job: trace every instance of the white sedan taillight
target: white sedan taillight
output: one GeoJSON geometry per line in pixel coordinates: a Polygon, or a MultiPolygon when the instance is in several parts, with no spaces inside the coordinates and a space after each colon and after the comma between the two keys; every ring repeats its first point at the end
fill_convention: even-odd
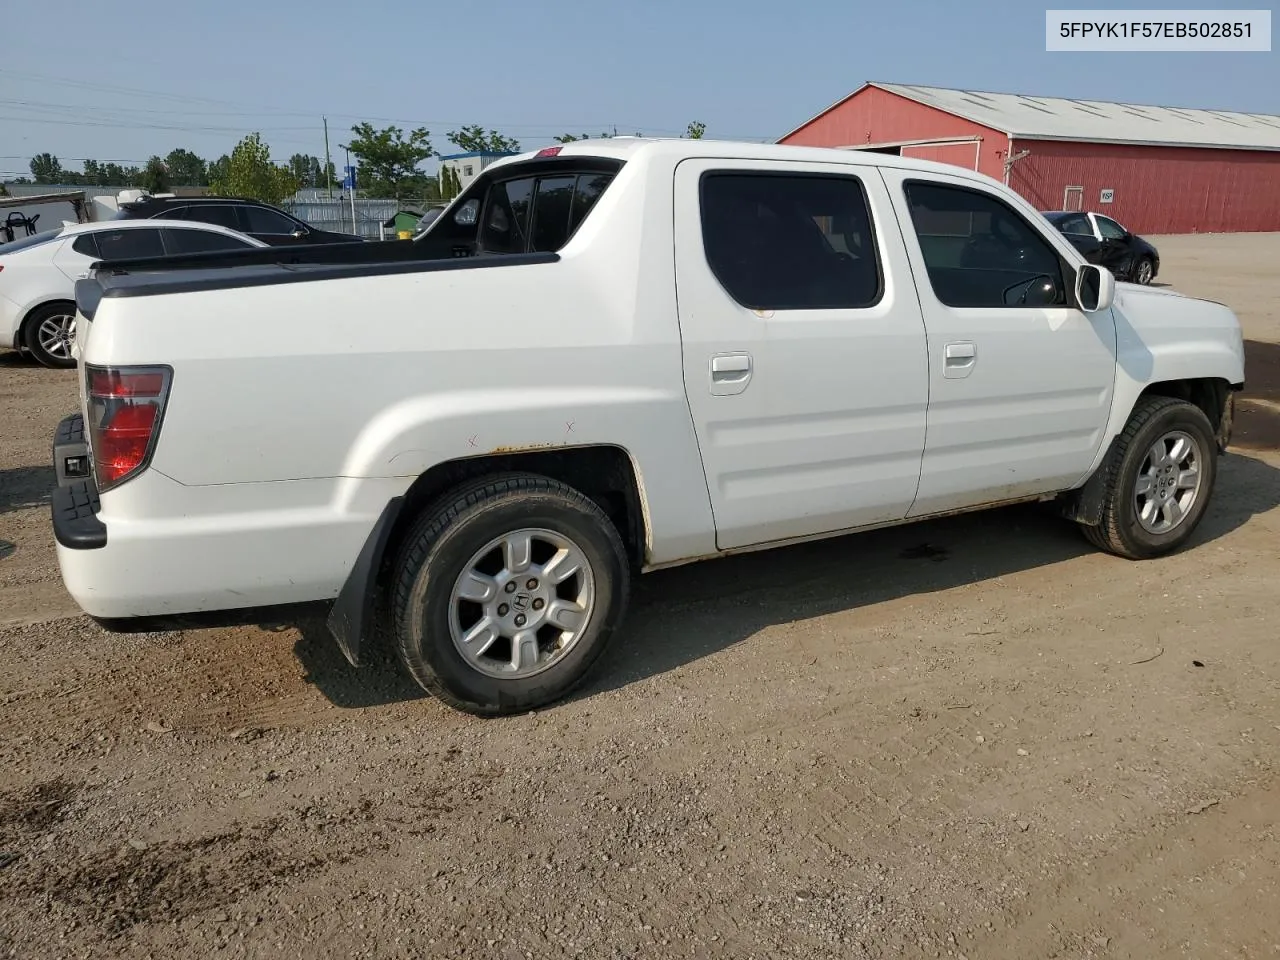
{"type": "Polygon", "coordinates": [[[105,367],[85,365],[89,439],[96,481],[100,492],[120,484],[143,471],[149,463],[159,432],[172,378],[172,369],[166,366],[105,367]]]}

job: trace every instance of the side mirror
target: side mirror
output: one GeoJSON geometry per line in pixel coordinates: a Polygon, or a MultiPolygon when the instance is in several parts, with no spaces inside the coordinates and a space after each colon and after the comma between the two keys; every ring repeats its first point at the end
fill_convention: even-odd
{"type": "Polygon", "coordinates": [[[1110,308],[1114,300],[1115,288],[1115,277],[1108,269],[1089,264],[1078,268],[1076,279],[1076,298],[1081,310],[1087,313],[1099,312],[1110,308]]]}
{"type": "Polygon", "coordinates": [[[290,235],[296,239],[300,239],[308,236],[310,232],[306,227],[298,226],[290,235]]]}
{"type": "Polygon", "coordinates": [[[479,207],[479,203],[478,199],[471,199],[461,206],[454,215],[454,222],[459,225],[464,226],[469,226],[475,224],[478,216],[479,207]]]}

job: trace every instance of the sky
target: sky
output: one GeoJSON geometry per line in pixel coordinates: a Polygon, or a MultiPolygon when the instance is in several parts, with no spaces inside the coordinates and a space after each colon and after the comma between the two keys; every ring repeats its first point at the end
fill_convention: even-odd
{"type": "MultiPolygon", "coordinates": [[[[1022,0],[886,1],[641,0],[637,2],[364,0],[342,3],[331,0],[116,0],[112,3],[0,1],[0,178],[28,175],[31,155],[51,151],[70,169],[86,158],[137,165],[180,146],[211,159],[228,152],[243,135],[258,130],[281,162],[296,152],[324,155],[323,117],[328,117],[331,157],[338,166],[353,122],[428,128],[437,152],[455,152],[445,135],[463,124],[480,123],[537,148],[561,132],[679,135],[692,120],[707,124],[707,138],[774,140],[869,80],[1052,96],[1280,114],[1280,53],[1047,53],[1043,5],[1022,0]]],[[[1096,0],[1079,7],[1133,9],[1096,0]]],[[[1201,0],[1193,9],[1225,9],[1201,0]]]]}

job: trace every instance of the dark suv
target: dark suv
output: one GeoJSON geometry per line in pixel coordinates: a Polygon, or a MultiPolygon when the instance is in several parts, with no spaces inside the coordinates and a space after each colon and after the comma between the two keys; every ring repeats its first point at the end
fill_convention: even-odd
{"type": "Polygon", "coordinates": [[[235,230],[271,245],[342,243],[363,242],[363,238],[357,235],[320,230],[271,205],[253,200],[209,197],[195,198],[145,196],[137,200],[123,203],[113,219],[154,219],[159,218],[209,223],[235,230]]]}

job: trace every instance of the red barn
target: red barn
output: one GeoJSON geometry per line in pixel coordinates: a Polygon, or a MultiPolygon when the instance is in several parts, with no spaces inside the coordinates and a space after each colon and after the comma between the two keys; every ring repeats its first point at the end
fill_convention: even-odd
{"type": "Polygon", "coordinates": [[[1186,109],[969,91],[869,82],[780,139],[779,143],[877,151],[941,161],[976,170],[1007,183],[1041,210],[1090,210],[1108,215],[1139,234],[1280,231],[1280,116],[1186,109]]]}

